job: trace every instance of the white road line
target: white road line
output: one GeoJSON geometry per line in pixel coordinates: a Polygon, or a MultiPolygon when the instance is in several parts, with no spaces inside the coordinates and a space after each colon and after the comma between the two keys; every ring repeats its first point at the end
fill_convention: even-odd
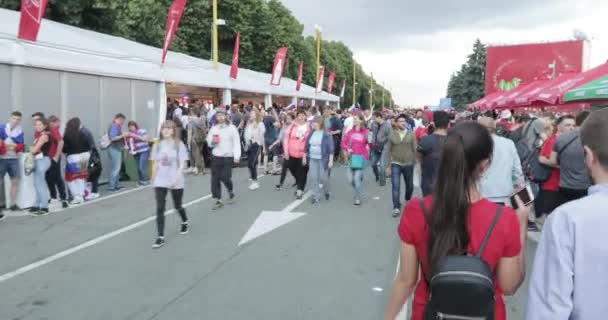
{"type": "MultiPolygon", "coordinates": [[[[93,239],[71,248],[60,252],[48,257],[0,276],[0,283],[1,283],[33,270],[70,255],[82,250],[103,242],[122,234],[135,229],[147,223],[155,220],[157,216],[151,216],[127,226],[93,239]]],[[[191,206],[211,198],[210,194],[189,202],[183,205],[184,208],[191,206]]],[[[171,215],[177,212],[173,209],[165,212],[165,215],[171,215]]]]}
{"type": "Polygon", "coordinates": [[[290,212],[297,208],[298,207],[310,197],[311,195],[308,191],[307,193],[303,195],[302,199],[297,200],[293,202],[284,208],[281,212],[290,212]]]}

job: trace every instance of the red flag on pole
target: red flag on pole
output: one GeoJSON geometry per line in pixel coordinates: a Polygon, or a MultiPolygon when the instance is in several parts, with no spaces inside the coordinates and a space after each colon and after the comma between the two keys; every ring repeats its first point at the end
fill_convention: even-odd
{"type": "Polygon", "coordinates": [[[346,87],[346,80],[343,80],[343,81],[340,97],[343,98],[344,98],[346,87]]]}
{"type": "Polygon", "coordinates": [[[44,15],[48,0],[21,0],[21,11],[19,28],[18,33],[18,38],[36,42],[41,22],[44,15]]]}
{"type": "Polygon", "coordinates": [[[237,79],[238,75],[239,56],[240,36],[240,32],[237,32],[234,48],[232,62],[230,72],[230,78],[235,79],[237,79]]]}
{"type": "Polygon", "coordinates": [[[332,71],[329,76],[328,86],[327,91],[328,93],[332,93],[333,89],[334,82],[336,74],[336,73],[332,71]]]}
{"type": "Polygon", "coordinates": [[[316,91],[317,92],[319,93],[322,92],[324,80],[324,74],[325,68],[324,66],[320,66],[318,73],[318,81],[316,91]]]}
{"type": "Polygon", "coordinates": [[[287,52],[288,48],[286,47],[281,47],[276,51],[271,80],[271,85],[278,86],[280,85],[285,65],[286,61],[287,52]]]}
{"type": "Polygon", "coordinates": [[[302,61],[299,66],[298,76],[297,81],[296,87],[296,91],[300,91],[301,87],[302,80],[303,76],[303,69],[304,65],[303,61],[302,61]]]}
{"type": "Polygon", "coordinates": [[[187,0],[174,0],[174,1],[169,8],[167,18],[164,41],[162,52],[161,63],[164,63],[168,51],[178,27],[186,4],[187,0]]]}

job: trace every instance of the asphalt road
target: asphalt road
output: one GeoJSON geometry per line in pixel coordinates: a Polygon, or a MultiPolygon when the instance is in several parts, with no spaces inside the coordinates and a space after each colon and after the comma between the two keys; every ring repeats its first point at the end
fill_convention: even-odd
{"type": "MultiPolygon", "coordinates": [[[[259,190],[249,192],[246,169],[237,169],[234,175],[237,203],[216,211],[211,210],[209,176],[188,178],[184,200],[191,223],[191,233],[179,235],[179,218],[173,213],[167,219],[166,246],[158,250],[151,249],[155,235],[154,196],[151,188],[135,189],[74,208],[54,213],[46,217],[12,216],[0,223],[0,319],[7,320],[183,319],[239,320],[244,319],[276,320],[283,319],[380,319],[396,269],[399,241],[396,234],[397,219],[391,217],[390,186],[380,188],[373,184],[370,169],[366,178],[367,199],[361,209],[352,206],[352,193],[343,168],[338,168],[332,178],[333,199],[314,206],[308,201],[294,203],[293,189],[273,190],[278,177],[261,177],[259,190]],[[252,226],[260,234],[281,219],[281,213],[289,217],[294,212],[302,213],[290,221],[244,244],[238,245],[252,226]],[[257,219],[263,211],[269,211],[268,219],[257,219]]],[[[518,295],[508,300],[509,319],[521,319],[525,304],[525,286],[518,295]]],[[[533,252],[535,245],[531,240],[527,251],[533,252]]]]}

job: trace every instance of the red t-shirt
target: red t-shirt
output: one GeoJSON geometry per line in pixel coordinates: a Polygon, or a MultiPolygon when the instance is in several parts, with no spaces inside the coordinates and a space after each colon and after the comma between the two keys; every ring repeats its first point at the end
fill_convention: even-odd
{"type": "Polygon", "coordinates": [[[420,143],[421,139],[425,136],[428,135],[428,128],[427,128],[420,127],[415,130],[415,135],[418,143],[420,143]]]}
{"type": "MultiPolygon", "coordinates": [[[[515,257],[521,252],[520,227],[517,215],[511,208],[504,207],[500,216],[482,254],[482,259],[490,265],[494,273],[498,262],[502,257],[515,257]]],[[[420,206],[419,199],[415,198],[406,204],[398,229],[398,233],[402,241],[415,247],[422,270],[427,276],[430,272],[426,256],[428,233],[428,227],[423,216],[420,206]]],[[[497,205],[485,199],[483,199],[470,205],[468,226],[469,232],[469,238],[468,253],[476,253],[496,213],[497,205]]],[[[420,280],[414,294],[412,320],[422,320],[428,299],[428,289],[426,281],[420,280]]],[[[502,294],[496,283],[496,277],[494,277],[495,287],[495,320],[506,320],[506,312],[502,294]]],[[[432,195],[424,198],[426,210],[430,215],[432,204],[432,195]]]]}
{"type": "Polygon", "coordinates": [[[54,158],[58,150],[58,144],[62,137],[60,133],[58,128],[50,128],[50,137],[49,144],[50,144],[49,151],[49,157],[54,158]]]}
{"type": "MultiPolygon", "coordinates": [[[[560,170],[556,168],[552,170],[549,178],[541,184],[541,189],[547,191],[559,191],[560,175],[560,170]]],[[[550,158],[557,136],[558,135],[554,134],[546,140],[541,149],[539,155],[548,158],[550,158]]]]}

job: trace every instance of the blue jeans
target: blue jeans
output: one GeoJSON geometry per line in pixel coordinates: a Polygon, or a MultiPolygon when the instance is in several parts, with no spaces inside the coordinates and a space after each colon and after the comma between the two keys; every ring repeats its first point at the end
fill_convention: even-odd
{"type": "Polygon", "coordinates": [[[137,164],[138,175],[139,181],[140,184],[149,182],[148,174],[149,170],[149,161],[150,153],[149,151],[145,151],[141,153],[139,153],[134,156],[137,164]]]}
{"type": "Polygon", "coordinates": [[[330,193],[329,184],[329,170],[324,168],[324,161],[320,159],[310,159],[309,164],[307,183],[311,192],[313,199],[320,200],[322,195],[330,193]]]}
{"type": "Polygon", "coordinates": [[[386,165],[384,157],[382,153],[373,149],[370,153],[370,163],[372,164],[372,168],[377,181],[378,181],[381,186],[384,186],[386,183],[386,177],[384,169],[386,165]]]}
{"type": "Polygon", "coordinates": [[[348,171],[348,179],[352,186],[354,191],[354,199],[357,200],[361,200],[363,195],[363,177],[364,169],[353,169],[349,168],[348,171]]]}
{"type": "Polygon", "coordinates": [[[34,208],[48,209],[48,203],[50,199],[50,195],[47,183],[46,182],[46,173],[50,167],[51,162],[49,157],[43,157],[43,158],[35,160],[34,180],[34,184],[36,195],[36,200],[34,204],[34,208]]]}
{"type": "Polygon", "coordinates": [[[108,151],[110,159],[110,166],[111,166],[108,188],[110,191],[118,189],[119,183],[120,173],[122,162],[122,150],[113,147],[109,147],[108,151]]]}
{"type": "Polygon", "coordinates": [[[414,178],[414,165],[406,165],[402,166],[397,164],[391,164],[391,173],[392,193],[393,209],[401,209],[400,196],[400,191],[401,177],[402,175],[404,180],[406,189],[405,194],[405,202],[409,201],[412,197],[414,189],[413,176],[414,178]]]}

